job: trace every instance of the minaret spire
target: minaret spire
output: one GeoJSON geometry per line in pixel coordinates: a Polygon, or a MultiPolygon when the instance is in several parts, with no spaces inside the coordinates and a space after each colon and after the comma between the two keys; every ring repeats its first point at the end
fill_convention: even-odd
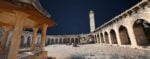
{"type": "Polygon", "coordinates": [[[95,24],[94,11],[92,10],[91,9],[89,13],[90,21],[90,30],[92,33],[95,29],[95,24]]]}

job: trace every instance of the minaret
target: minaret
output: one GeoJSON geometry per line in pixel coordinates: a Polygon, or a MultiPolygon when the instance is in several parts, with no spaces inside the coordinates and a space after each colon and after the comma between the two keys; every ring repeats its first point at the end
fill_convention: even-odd
{"type": "Polygon", "coordinates": [[[89,13],[90,21],[90,30],[92,33],[95,29],[95,24],[94,11],[92,9],[89,13]]]}

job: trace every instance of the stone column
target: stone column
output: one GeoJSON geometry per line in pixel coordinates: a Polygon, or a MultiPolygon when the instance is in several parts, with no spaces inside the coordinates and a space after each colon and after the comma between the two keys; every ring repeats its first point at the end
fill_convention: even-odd
{"type": "Polygon", "coordinates": [[[3,27],[5,31],[4,34],[4,35],[1,42],[1,46],[0,46],[2,51],[6,49],[6,46],[8,38],[9,32],[11,29],[12,28],[6,27],[5,26],[3,27]]]}
{"type": "Polygon", "coordinates": [[[110,33],[108,31],[108,36],[109,44],[112,45],[112,41],[110,33]]]}
{"type": "Polygon", "coordinates": [[[117,41],[119,46],[121,46],[121,42],[119,32],[118,28],[115,28],[117,41]]]}
{"type": "Polygon", "coordinates": [[[13,37],[12,38],[10,47],[8,55],[8,59],[17,59],[18,54],[20,45],[21,37],[24,23],[23,23],[26,18],[27,18],[27,14],[19,12],[16,11],[16,16],[15,14],[16,20],[16,22],[14,28],[13,37]]]}
{"type": "Polygon", "coordinates": [[[99,31],[98,35],[99,33],[99,42],[101,45],[102,41],[100,32],[99,31]]]}
{"type": "Polygon", "coordinates": [[[95,34],[95,39],[96,45],[98,41],[97,40],[97,34],[95,34]]]}
{"type": "Polygon", "coordinates": [[[138,47],[137,43],[133,29],[133,27],[131,26],[127,26],[130,28],[127,28],[128,33],[131,41],[131,47],[133,48],[137,48],[138,47]]]}
{"type": "Polygon", "coordinates": [[[94,43],[96,43],[96,38],[94,33],[93,37],[94,35],[94,43]]]}
{"type": "Polygon", "coordinates": [[[34,29],[33,27],[32,39],[31,50],[34,50],[35,48],[35,42],[37,38],[37,36],[38,28],[36,26],[34,29]]]}
{"type": "Polygon", "coordinates": [[[78,39],[78,44],[80,44],[80,39],[78,39]]]}
{"type": "Polygon", "coordinates": [[[101,33],[103,34],[104,44],[108,44],[107,43],[105,36],[105,33],[101,33]]]}
{"type": "Polygon", "coordinates": [[[76,38],[74,38],[73,41],[74,44],[76,39],[76,38]]]}
{"type": "Polygon", "coordinates": [[[72,43],[72,38],[68,38],[70,39],[70,42],[68,43],[72,43]]]}
{"type": "Polygon", "coordinates": [[[46,33],[48,26],[49,25],[45,24],[42,26],[42,32],[41,36],[42,34],[41,39],[41,45],[40,45],[43,51],[44,51],[46,38],[46,33]]]}
{"type": "Polygon", "coordinates": [[[63,44],[63,40],[64,39],[60,38],[61,42],[61,44],[63,44]]]}

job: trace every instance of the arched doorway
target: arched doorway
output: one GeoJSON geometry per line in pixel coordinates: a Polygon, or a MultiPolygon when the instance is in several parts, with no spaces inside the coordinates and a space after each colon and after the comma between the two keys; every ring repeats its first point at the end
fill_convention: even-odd
{"type": "Polygon", "coordinates": [[[137,44],[143,46],[145,46],[150,45],[150,23],[149,23],[143,19],[139,19],[135,21],[133,25],[133,28],[136,40],[137,40],[137,44]]]}
{"type": "Polygon", "coordinates": [[[105,33],[105,39],[106,43],[109,43],[108,33],[106,31],[105,33]]]}
{"type": "Polygon", "coordinates": [[[125,28],[127,27],[121,26],[120,26],[119,30],[119,34],[121,42],[121,44],[126,45],[130,45],[131,43],[128,33],[127,29],[125,28]]]}
{"type": "Polygon", "coordinates": [[[104,38],[102,32],[101,35],[101,43],[105,43],[104,38]]]}
{"type": "Polygon", "coordinates": [[[115,31],[112,29],[110,32],[110,33],[112,44],[118,44],[115,31]]]}

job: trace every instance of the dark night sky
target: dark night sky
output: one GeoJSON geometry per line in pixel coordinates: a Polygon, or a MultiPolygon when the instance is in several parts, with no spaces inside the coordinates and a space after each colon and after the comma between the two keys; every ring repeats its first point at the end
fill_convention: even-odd
{"type": "Polygon", "coordinates": [[[62,34],[60,35],[68,34],[66,35],[71,34],[75,34],[88,33],[90,32],[89,17],[89,10],[94,10],[95,14],[95,18],[96,28],[104,23],[108,21],[112,18],[116,16],[127,9],[131,7],[140,1],[141,0],[40,0],[40,1],[42,5],[51,15],[54,20],[57,24],[58,25],[52,28],[53,29],[48,29],[47,35],[48,34],[53,35],[57,35],[62,34]]]}

